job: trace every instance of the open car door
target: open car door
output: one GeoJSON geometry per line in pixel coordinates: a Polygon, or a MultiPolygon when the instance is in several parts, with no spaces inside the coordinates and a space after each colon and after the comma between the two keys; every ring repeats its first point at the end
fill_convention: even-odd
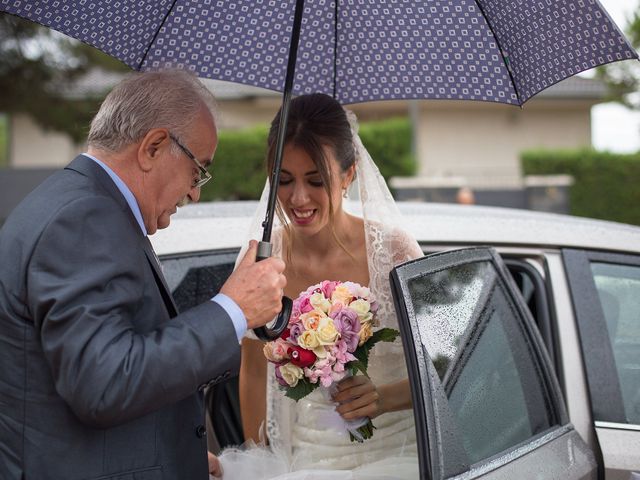
{"type": "Polygon", "coordinates": [[[576,479],[596,478],[597,468],[594,455],[569,422],[561,392],[536,326],[512,278],[497,252],[490,248],[469,248],[430,255],[399,266],[391,272],[391,284],[406,356],[412,392],[420,465],[420,476],[425,479],[472,478],[507,479],[519,478],[576,479]]]}

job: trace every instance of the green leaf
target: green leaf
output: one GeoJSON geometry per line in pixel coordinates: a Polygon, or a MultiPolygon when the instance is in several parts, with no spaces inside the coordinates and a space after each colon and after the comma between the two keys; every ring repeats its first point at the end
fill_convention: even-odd
{"type": "Polygon", "coordinates": [[[380,341],[387,342],[393,342],[400,335],[400,331],[390,328],[382,328],[382,329],[375,331],[372,336],[365,344],[366,345],[371,344],[371,346],[380,341]]]}
{"type": "Polygon", "coordinates": [[[372,347],[379,342],[393,342],[399,336],[400,332],[397,330],[389,328],[383,328],[373,333],[373,335],[362,345],[357,348],[353,354],[357,359],[346,364],[348,368],[352,369],[353,373],[355,374],[357,370],[368,376],[367,372],[369,353],[372,347]]]}
{"type": "Polygon", "coordinates": [[[300,400],[309,394],[319,386],[319,383],[313,384],[309,380],[305,378],[299,380],[295,387],[282,387],[285,392],[286,396],[296,401],[300,400]]]}
{"type": "Polygon", "coordinates": [[[367,370],[368,363],[368,359],[367,357],[364,361],[358,360],[352,361],[347,364],[347,366],[351,371],[352,375],[356,375],[357,371],[361,371],[364,375],[368,377],[367,370]]]}

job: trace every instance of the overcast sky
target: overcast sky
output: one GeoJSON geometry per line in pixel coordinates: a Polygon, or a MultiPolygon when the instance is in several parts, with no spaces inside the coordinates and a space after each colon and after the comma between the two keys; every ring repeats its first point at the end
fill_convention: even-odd
{"type": "MultiPolygon", "coordinates": [[[[596,149],[609,150],[617,152],[633,152],[640,149],[640,112],[632,112],[616,103],[596,105],[592,111],[592,136],[593,144],[596,149]]],[[[626,23],[626,19],[638,4],[640,0],[600,0],[600,2],[609,13],[615,22],[624,30],[626,23]]]]}

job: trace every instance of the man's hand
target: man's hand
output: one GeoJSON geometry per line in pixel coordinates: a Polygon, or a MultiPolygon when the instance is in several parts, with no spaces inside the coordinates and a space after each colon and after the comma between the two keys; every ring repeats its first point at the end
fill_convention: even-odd
{"type": "Polygon", "coordinates": [[[286,285],[286,279],[283,273],[285,266],[284,261],[272,257],[256,263],[257,241],[251,240],[248,250],[236,269],[230,276],[222,287],[220,292],[233,299],[243,312],[247,320],[248,329],[262,326],[271,321],[281,311],[283,290],[286,285]]]}

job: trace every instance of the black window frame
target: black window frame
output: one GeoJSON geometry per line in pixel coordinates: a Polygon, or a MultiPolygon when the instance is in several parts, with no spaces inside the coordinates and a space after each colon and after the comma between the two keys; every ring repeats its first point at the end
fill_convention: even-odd
{"type": "Polygon", "coordinates": [[[590,398],[591,413],[594,421],[614,424],[637,425],[628,422],[612,346],[610,342],[602,339],[609,339],[606,321],[591,268],[591,263],[595,262],[640,267],[640,255],[628,253],[619,253],[567,248],[562,250],[562,257],[567,277],[573,310],[576,321],[590,398]]]}

